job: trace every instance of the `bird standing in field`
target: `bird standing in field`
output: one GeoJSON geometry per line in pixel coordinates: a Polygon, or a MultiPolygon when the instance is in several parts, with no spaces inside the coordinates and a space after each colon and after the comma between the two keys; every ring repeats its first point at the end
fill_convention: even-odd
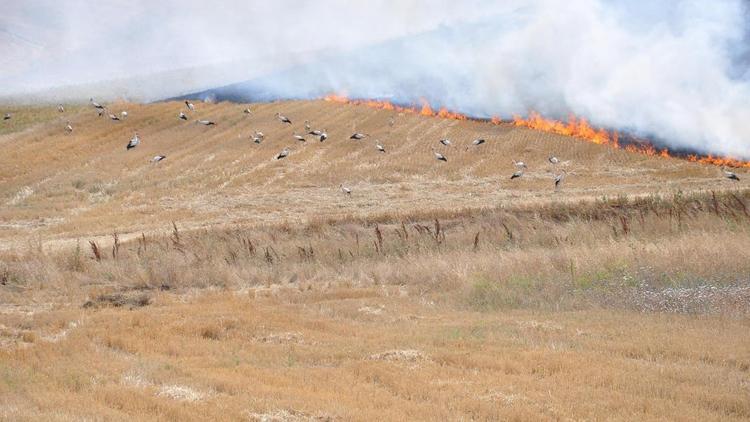
{"type": "Polygon", "coordinates": [[[324,129],[320,135],[319,140],[320,142],[324,142],[328,137],[326,130],[324,129]]]}
{"type": "Polygon", "coordinates": [[[560,162],[558,158],[556,156],[552,156],[552,155],[548,157],[548,161],[552,164],[555,165],[559,163],[560,162]]]}
{"type": "Polygon", "coordinates": [[[275,159],[278,160],[285,158],[289,155],[290,151],[288,148],[284,148],[280,153],[276,155],[275,159]]]}
{"type": "Polygon", "coordinates": [[[4,116],[3,120],[10,120],[12,118],[12,114],[10,113],[6,113],[4,116]]]}
{"type": "Polygon", "coordinates": [[[313,131],[308,131],[308,134],[314,136],[318,137],[322,135],[324,131],[318,130],[311,130],[313,131]]]}
{"type": "Polygon", "coordinates": [[[117,115],[113,114],[109,114],[109,118],[113,121],[120,121],[120,119],[117,115]]]}
{"type": "Polygon", "coordinates": [[[351,191],[352,192],[350,188],[346,187],[342,184],[340,184],[340,188],[343,193],[347,195],[351,195],[351,191]]]}
{"type": "Polygon", "coordinates": [[[157,163],[165,159],[167,157],[164,155],[157,155],[153,157],[151,161],[154,163],[157,163]]]}
{"type": "Polygon", "coordinates": [[[196,120],[196,123],[201,124],[207,126],[212,126],[216,125],[216,123],[210,120],[196,120]]]}
{"type": "Polygon", "coordinates": [[[554,180],[554,187],[557,191],[560,186],[566,175],[566,173],[564,169],[560,174],[555,175],[554,180]]]}
{"type": "Polygon", "coordinates": [[[195,111],[195,107],[192,103],[187,100],[185,100],[185,104],[186,106],[189,110],[194,112],[195,111]]]}
{"type": "Polygon", "coordinates": [[[452,144],[452,142],[448,139],[440,139],[439,141],[442,145],[447,146],[451,146],[452,144]]]}
{"type": "Polygon", "coordinates": [[[386,151],[383,145],[379,143],[378,142],[375,146],[378,151],[382,153],[385,153],[386,151]]]}
{"type": "Polygon", "coordinates": [[[522,177],[524,173],[522,168],[513,173],[511,177],[510,178],[511,180],[522,177]]]}
{"type": "Polygon", "coordinates": [[[444,162],[448,162],[447,157],[440,153],[434,150],[434,147],[432,150],[436,160],[444,162]]]}
{"type": "Polygon", "coordinates": [[[294,133],[293,136],[294,139],[300,142],[306,142],[306,140],[303,136],[296,133],[294,133]]]}
{"type": "Polygon", "coordinates": [[[354,140],[359,140],[363,139],[369,135],[367,135],[362,133],[356,132],[355,133],[351,135],[349,139],[354,140]]]}
{"type": "Polygon", "coordinates": [[[182,112],[180,112],[179,115],[179,119],[187,121],[188,119],[187,115],[186,115],[182,112]]]}
{"type": "Polygon", "coordinates": [[[311,126],[309,120],[305,120],[304,125],[305,131],[308,132],[311,130],[311,126]]]}
{"type": "Polygon", "coordinates": [[[740,181],[740,179],[737,175],[737,174],[731,171],[727,170],[725,169],[727,168],[722,167],[722,171],[724,175],[725,178],[735,181],[740,181]]]}
{"type": "Polygon", "coordinates": [[[277,112],[275,116],[281,123],[290,124],[292,124],[292,121],[287,117],[277,112]]]}
{"type": "Polygon", "coordinates": [[[254,143],[259,144],[263,141],[264,138],[264,134],[262,132],[256,131],[252,138],[254,143]]]}
{"type": "Polygon", "coordinates": [[[483,144],[486,142],[485,139],[480,138],[478,139],[474,139],[476,140],[472,141],[472,146],[478,146],[483,144]]]}
{"type": "Polygon", "coordinates": [[[518,168],[521,169],[526,169],[527,167],[527,165],[522,161],[518,161],[512,160],[514,165],[518,168]]]}
{"type": "Polygon", "coordinates": [[[120,114],[121,118],[123,118],[123,119],[128,117],[128,112],[126,111],[122,111],[120,114]]]}
{"type": "Polygon", "coordinates": [[[95,109],[100,110],[104,110],[105,108],[105,107],[97,102],[94,101],[93,98],[90,98],[90,103],[95,109]]]}
{"type": "Polygon", "coordinates": [[[133,137],[129,142],[126,147],[126,150],[130,150],[130,149],[134,148],[140,144],[140,139],[137,133],[136,131],[133,137]]]}
{"type": "Polygon", "coordinates": [[[73,128],[71,123],[69,120],[66,125],[65,129],[67,133],[71,133],[73,132],[73,128]]]}
{"type": "Polygon", "coordinates": [[[243,111],[244,114],[247,114],[249,115],[253,112],[249,109],[251,108],[245,108],[243,111]]]}
{"type": "Polygon", "coordinates": [[[65,112],[65,109],[63,105],[61,104],[59,104],[57,110],[58,108],[58,112],[63,113],[65,112]]]}

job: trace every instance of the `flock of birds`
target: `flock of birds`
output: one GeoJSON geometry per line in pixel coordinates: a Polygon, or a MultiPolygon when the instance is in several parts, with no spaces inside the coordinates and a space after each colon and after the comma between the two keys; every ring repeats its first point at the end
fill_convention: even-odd
{"type": "MultiPolygon", "coordinates": [[[[90,104],[97,112],[99,116],[106,116],[113,121],[121,121],[128,117],[128,111],[122,111],[118,114],[114,114],[105,106],[95,101],[91,97],[90,104]]],[[[324,142],[329,138],[326,129],[312,129],[310,122],[306,120],[304,126],[306,135],[317,138],[319,142],[324,142]]],[[[510,177],[510,180],[521,178],[528,167],[525,162],[512,160],[515,170],[510,177]]],[[[554,189],[557,190],[568,173],[563,169],[558,172],[553,172],[554,189]]],[[[126,151],[136,148],[142,142],[136,131],[133,136],[126,145],[126,151]]],[[[448,158],[444,154],[431,147],[435,160],[442,162],[448,162],[448,158]]],[[[255,131],[251,138],[256,145],[264,141],[265,135],[259,131],[255,131]]],[[[722,167],[723,176],[734,181],[740,180],[737,174],[722,167]]],[[[292,120],[277,112],[274,117],[282,124],[292,125],[292,120]]],[[[370,136],[356,131],[348,138],[358,142],[370,136]]],[[[291,152],[289,148],[285,148],[275,156],[274,160],[280,160],[289,156],[291,152]]],[[[477,147],[486,143],[486,139],[479,138],[472,141],[466,149],[477,147]]],[[[553,167],[557,167],[562,162],[555,155],[549,155],[548,160],[553,167]]],[[[206,126],[215,126],[216,122],[210,120],[198,119],[194,123],[206,126]]],[[[292,138],[299,142],[307,142],[306,136],[293,131],[292,138]]],[[[453,147],[453,142],[448,138],[439,139],[438,143],[445,147],[453,147]]],[[[196,112],[196,106],[186,99],[184,102],[188,112],[196,112]]],[[[154,164],[166,160],[166,155],[158,154],[151,159],[154,164]]],[[[386,153],[386,148],[376,140],[375,148],[381,153],[386,153]]],[[[67,121],[65,129],[68,134],[73,132],[72,122],[67,121]]],[[[351,189],[341,184],[340,188],[342,192],[348,195],[352,193],[351,189]]],[[[178,118],[185,121],[189,120],[188,115],[180,110],[178,118]]],[[[6,113],[3,118],[5,122],[14,116],[10,113],[6,113]]],[[[64,107],[61,103],[57,108],[60,113],[66,112],[64,107]]],[[[395,118],[391,117],[388,124],[391,128],[395,123],[395,118]]],[[[242,112],[249,115],[253,112],[247,107],[242,112]]]]}
{"type": "MultiPolygon", "coordinates": [[[[326,129],[312,129],[310,123],[307,119],[304,123],[305,134],[317,138],[320,142],[324,142],[328,137],[326,129]]],[[[511,180],[519,178],[523,176],[524,172],[528,167],[525,163],[512,160],[517,169],[510,177],[511,180]]],[[[555,172],[553,180],[555,190],[557,190],[567,174],[565,169],[560,172],[555,172]]],[[[282,124],[292,125],[292,120],[286,116],[277,112],[274,117],[282,124]]],[[[355,131],[349,138],[351,140],[360,141],[370,136],[367,134],[355,131]]],[[[281,160],[289,156],[291,152],[289,148],[285,148],[275,156],[275,160],[281,160]]],[[[442,162],[448,162],[448,157],[432,148],[435,159],[442,162]]],[[[264,138],[264,133],[256,131],[252,137],[254,142],[260,144],[264,138]]],[[[477,147],[486,143],[486,139],[480,138],[471,141],[471,146],[466,148],[467,150],[471,147],[477,147]]],[[[306,136],[293,131],[292,138],[299,142],[307,142],[306,136]]],[[[376,140],[375,147],[380,153],[386,153],[386,147],[376,140]]],[[[450,147],[454,143],[449,139],[445,138],[438,141],[443,146],[450,147]]],[[[351,195],[352,189],[341,184],[340,189],[344,194],[351,195]]],[[[556,156],[551,156],[547,160],[553,165],[558,165],[560,161],[556,156]]],[[[189,111],[195,111],[195,105],[186,100],[185,105],[189,111]]],[[[197,120],[197,122],[206,125],[215,125],[213,121],[197,120]]],[[[187,120],[187,116],[181,111],[178,118],[187,120]]],[[[393,116],[389,121],[389,126],[392,127],[395,123],[393,116]]],[[[246,108],[243,113],[252,114],[250,109],[246,108]]]]}

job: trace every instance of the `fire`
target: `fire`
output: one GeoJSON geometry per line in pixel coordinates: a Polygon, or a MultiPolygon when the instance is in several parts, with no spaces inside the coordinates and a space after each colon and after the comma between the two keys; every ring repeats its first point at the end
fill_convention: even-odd
{"type": "Polygon", "coordinates": [[[396,105],[388,101],[372,100],[351,100],[344,96],[334,94],[330,94],[323,98],[325,101],[356,105],[363,105],[370,108],[397,111],[395,112],[410,114],[418,114],[429,117],[437,117],[446,119],[461,120],[469,120],[468,116],[455,112],[450,111],[443,107],[436,111],[432,108],[427,100],[421,99],[421,107],[413,106],[404,106],[396,105]]]}
{"type": "Polygon", "coordinates": [[[688,161],[695,162],[703,164],[707,164],[720,166],[733,167],[739,167],[750,168],[750,162],[738,160],[730,157],[716,157],[709,154],[708,156],[689,155],[686,157],[688,161]]]}
{"type": "Polygon", "coordinates": [[[527,118],[522,118],[518,116],[514,116],[513,121],[513,125],[563,135],[575,137],[593,142],[593,143],[603,145],[610,145],[615,147],[619,147],[619,135],[615,132],[609,132],[605,130],[592,128],[585,119],[570,116],[568,123],[547,119],[543,117],[538,113],[532,111],[527,118]]]}
{"type": "MultiPolygon", "coordinates": [[[[592,127],[586,119],[571,115],[566,122],[546,118],[532,110],[527,117],[513,116],[512,121],[503,121],[500,117],[494,116],[488,121],[492,124],[497,125],[508,124],[519,127],[523,127],[545,132],[573,137],[597,144],[604,145],[634,153],[665,158],[678,158],[701,164],[740,168],[750,168],[750,161],[744,161],[729,157],[718,157],[711,155],[675,155],[665,148],[659,149],[646,140],[632,140],[622,145],[618,131],[609,131],[605,129],[592,127]]],[[[402,113],[457,120],[464,120],[487,121],[483,119],[475,119],[457,112],[450,111],[443,107],[436,111],[432,108],[427,100],[421,99],[421,106],[404,106],[396,105],[388,101],[352,99],[341,95],[331,94],[324,97],[325,101],[364,106],[377,109],[390,110],[402,113]]]]}
{"type": "Polygon", "coordinates": [[[426,100],[422,99],[421,101],[422,103],[422,107],[420,113],[421,115],[426,116],[430,116],[428,117],[434,116],[434,113],[431,108],[429,104],[426,100]]]}
{"type": "Polygon", "coordinates": [[[350,101],[347,97],[334,94],[330,94],[323,98],[326,101],[341,103],[347,103],[350,101]]]}

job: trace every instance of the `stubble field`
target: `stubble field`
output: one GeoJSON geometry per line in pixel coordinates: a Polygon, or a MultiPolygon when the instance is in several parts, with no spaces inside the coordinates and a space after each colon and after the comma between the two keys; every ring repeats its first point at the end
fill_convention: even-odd
{"type": "Polygon", "coordinates": [[[726,181],[717,167],[636,154],[509,125],[440,119],[319,101],[250,104],[250,116],[237,104],[196,104],[197,111],[189,114],[182,103],[111,104],[112,112],[128,110],[128,118],[114,123],[85,106],[8,109],[15,115],[0,128],[0,417],[11,419],[318,420],[629,419],[742,420],[750,417],[750,200],[745,173],[738,171],[741,182],[726,181]],[[291,138],[307,121],[330,136],[323,144],[309,135],[305,144],[291,138]],[[522,178],[510,180],[516,159],[529,166],[522,178]],[[124,149],[135,130],[143,142],[134,150],[124,149]],[[568,172],[559,190],[553,189],[553,175],[568,172]],[[360,142],[347,139],[354,130],[371,135],[360,142]],[[293,120],[285,126],[273,118],[278,111],[293,120]],[[257,129],[266,135],[259,145],[249,139],[257,129]],[[292,153],[281,161],[272,158],[286,146],[292,153]],[[217,126],[198,126],[193,119],[212,119],[217,126]],[[445,163],[434,159],[432,148],[449,158],[445,163]],[[168,157],[157,165],[149,161],[157,153],[168,157]],[[482,136],[488,142],[476,148],[469,143],[482,136]],[[551,154],[563,161],[555,167],[546,160],[551,154]],[[454,145],[446,147],[436,141],[447,136],[454,145]],[[184,110],[192,121],[177,119],[184,110]]]}

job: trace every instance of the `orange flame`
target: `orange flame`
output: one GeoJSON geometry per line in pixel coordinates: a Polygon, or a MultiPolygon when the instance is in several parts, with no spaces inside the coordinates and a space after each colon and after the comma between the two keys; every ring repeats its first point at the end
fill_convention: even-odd
{"type": "Polygon", "coordinates": [[[430,117],[434,116],[434,114],[428,102],[424,99],[421,100],[422,104],[422,107],[420,113],[421,115],[430,117]]]}
{"type": "MultiPolygon", "coordinates": [[[[750,161],[744,161],[730,157],[718,157],[711,155],[674,155],[666,148],[659,150],[646,140],[638,140],[628,143],[624,146],[620,144],[620,136],[618,132],[593,127],[584,119],[571,115],[567,123],[560,121],[546,118],[532,110],[527,118],[514,115],[511,122],[507,123],[495,115],[490,119],[490,123],[495,125],[508,124],[520,127],[524,127],[540,131],[573,137],[597,144],[604,145],[634,153],[665,158],[680,158],[695,163],[740,168],[750,168],[750,161]]],[[[421,100],[421,107],[415,106],[399,106],[388,101],[372,100],[353,100],[341,95],[329,94],[323,98],[325,101],[356,105],[363,105],[371,108],[396,111],[400,113],[408,113],[454,120],[467,120],[486,121],[482,119],[474,119],[460,113],[441,108],[436,113],[425,99],[421,100]]]]}
{"type": "Polygon", "coordinates": [[[351,100],[344,96],[335,94],[330,94],[323,98],[325,101],[356,105],[363,105],[371,108],[396,111],[400,113],[418,114],[429,117],[437,117],[456,120],[469,120],[468,116],[455,112],[450,111],[443,107],[436,112],[425,99],[421,99],[422,107],[412,106],[399,106],[387,101],[373,100],[351,100]]]}

